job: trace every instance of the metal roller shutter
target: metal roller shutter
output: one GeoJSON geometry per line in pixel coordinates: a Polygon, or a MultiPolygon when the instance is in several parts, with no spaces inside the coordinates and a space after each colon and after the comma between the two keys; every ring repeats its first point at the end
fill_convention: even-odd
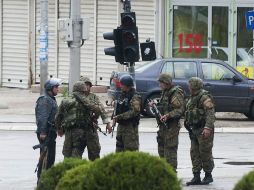
{"type": "Polygon", "coordinates": [[[103,37],[103,33],[106,32],[111,32],[115,28],[118,26],[117,19],[118,8],[116,0],[112,1],[98,0],[97,9],[97,83],[98,85],[102,85],[109,86],[109,79],[112,71],[117,69],[117,62],[116,64],[113,56],[108,56],[104,54],[104,48],[114,46],[111,40],[104,40],[103,37]]]}
{"type": "MultiPolygon", "coordinates": [[[[69,75],[69,67],[70,55],[70,51],[66,43],[60,39],[59,38],[58,45],[58,77],[62,79],[63,79],[64,82],[68,83],[69,75]]],[[[58,6],[59,14],[59,18],[69,18],[70,6],[70,0],[59,0],[59,8],[58,6]]]]}
{"type": "Polygon", "coordinates": [[[82,1],[81,8],[81,17],[88,17],[90,18],[90,22],[89,35],[90,35],[89,40],[85,41],[84,45],[81,48],[81,75],[89,77],[92,81],[94,83],[95,83],[94,79],[95,75],[94,68],[96,66],[95,55],[94,49],[96,48],[95,40],[94,23],[94,16],[95,4],[95,0],[85,0],[87,1],[82,1]]]}
{"type": "Polygon", "coordinates": [[[29,71],[28,66],[28,59],[29,29],[28,0],[3,0],[2,3],[2,36],[2,86],[24,88],[28,88],[29,71]]]}

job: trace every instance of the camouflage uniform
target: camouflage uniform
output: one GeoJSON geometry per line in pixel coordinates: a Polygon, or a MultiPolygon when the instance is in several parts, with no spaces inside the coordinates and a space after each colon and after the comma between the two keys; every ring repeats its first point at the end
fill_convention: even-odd
{"type": "Polygon", "coordinates": [[[120,95],[117,101],[116,112],[117,121],[118,123],[116,141],[116,152],[125,151],[138,151],[139,149],[139,139],[138,128],[140,117],[141,97],[136,92],[134,88],[132,88],[133,84],[133,79],[128,75],[120,78],[120,82],[125,85],[131,87],[129,91],[126,91],[128,92],[122,90],[120,95]],[[121,82],[124,81],[126,82],[121,82]]]}
{"type": "Polygon", "coordinates": [[[66,157],[74,157],[81,158],[85,148],[87,145],[88,152],[88,156],[89,160],[94,160],[100,157],[100,153],[101,147],[99,141],[97,130],[93,127],[92,122],[95,122],[94,117],[96,121],[100,114],[104,122],[108,122],[107,119],[106,113],[101,105],[97,96],[91,93],[86,97],[82,94],[84,86],[84,82],[80,81],[74,85],[73,90],[73,95],[70,97],[64,99],[59,106],[59,110],[56,117],[56,126],[63,129],[65,133],[65,140],[63,150],[63,155],[66,157]]]}
{"type": "MultiPolygon", "coordinates": [[[[213,99],[209,92],[202,89],[203,85],[202,80],[196,77],[192,77],[189,81],[189,86],[193,91],[193,93],[188,101],[186,105],[185,120],[185,127],[189,130],[191,130],[191,148],[190,152],[192,161],[193,168],[192,168],[194,176],[193,180],[197,182],[200,181],[200,172],[203,168],[207,176],[211,176],[211,173],[214,167],[214,163],[212,153],[214,134],[215,111],[213,99]],[[204,128],[210,129],[210,134],[206,139],[202,134],[204,128]]],[[[189,185],[193,185],[191,182],[189,185]]],[[[201,183],[206,179],[204,179],[201,183]]]]}
{"type": "MultiPolygon", "coordinates": [[[[165,89],[162,91],[162,95],[160,101],[158,105],[159,110],[160,110],[162,115],[166,115],[167,117],[166,124],[167,122],[167,129],[163,126],[159,126],[159,130],[157,133],[158,150],[159,156],[165,158],[167,161],[174,168],[175,172],[177,168],[177,153],[179,141],[178,140],[180,125],[179,120],[184,111],[184,93],[182,89],[178,86],[170,86],[170,88],[165,89]]],[[[161,74],[159,77],[158,81],[171,85],[172,81],[172,79],[170,75],[166,74],[161,74]]]]}

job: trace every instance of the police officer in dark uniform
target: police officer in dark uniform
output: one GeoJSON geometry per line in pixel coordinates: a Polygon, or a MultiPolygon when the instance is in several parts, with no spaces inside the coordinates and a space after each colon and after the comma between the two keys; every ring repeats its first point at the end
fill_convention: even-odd
{"type": "Polygon", "coordinates": [[[113,117],[113,122],[117,122],[118,123],[116,140],[116,152],[125,151],[138,151],[139,149],[139,141],[138,128],[140,117],[141,97],[136,92],[134,86],[133,78],[129,75],[123,75],[120,79],[121,87],[122,91],[118,99],[114,102],[117,104],[116,109],[116,115],[117,116],[113,117]]]}
{"type": "Polygon", "coordinates": [[[44,86],[45,90],[44,94],[39,97],[36,102],[35,112],[37,128],[36,133],[40,144],[43,144],[46,140],[48,143],[47,148],[47,152],[45,160],[47,160],[45,163],[41,162],[39,162],[37,173],[38,181],[39,181],[40,176],[43,169],[47,169],[49,168],[54,164],[55,160],[56,148],[56,144],[55,140],[57,136],[54,126],[55,116],[58,107],[57,104],[55,97],[56,96],[58,92],[59,82],[57,79],[50,79],[45,82],[44,86]]]}

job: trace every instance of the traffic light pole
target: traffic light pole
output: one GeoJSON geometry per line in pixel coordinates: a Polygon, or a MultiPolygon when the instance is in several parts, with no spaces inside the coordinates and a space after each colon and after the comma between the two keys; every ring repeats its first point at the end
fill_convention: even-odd
{"type": "Polygon", "coordinates": [[[124,0],[123,3],[123,8],[124,12],[130,12],[131,10],[131,4],[130,0],[124,0]]]}
{"type": "Polygon", "coordinates": [[[128,71],[131,76],[132,76],[134,84],[135,89],[136,87],[135,74],[135,62],[131,63],[129,63],[128,66],[128,71]]]}
{"type": "Polygon", "coordinates": [[[40,26],[40,94],[43,94],[44,92],[44,84],[46,81],[48,77],[48,0],[40,0],[41,19],[40,26]]]}
{"type": "Polygon", "coordinates": [[[72,21],[73,25],[73,41],[69,43],[68,44],[68,45],[70,49],[70,58],[69,77],[69,92],[71,92],[73,88],[74,83],[79,80],[80,76],[80,47],[81,47],[80,43],[82,39],[82,21],[80,13],[80,0],[71,0],[71,12],[70,17],[72,21]]]}

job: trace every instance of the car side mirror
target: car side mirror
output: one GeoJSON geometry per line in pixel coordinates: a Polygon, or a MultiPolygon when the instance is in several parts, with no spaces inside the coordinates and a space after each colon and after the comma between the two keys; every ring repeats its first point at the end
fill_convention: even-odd
{"type": "Polygon", "coordinates": [[[238,82],[242,82],[242,79],[235,75],[233,78],[233,82],[234,84],[238,82]]]}

